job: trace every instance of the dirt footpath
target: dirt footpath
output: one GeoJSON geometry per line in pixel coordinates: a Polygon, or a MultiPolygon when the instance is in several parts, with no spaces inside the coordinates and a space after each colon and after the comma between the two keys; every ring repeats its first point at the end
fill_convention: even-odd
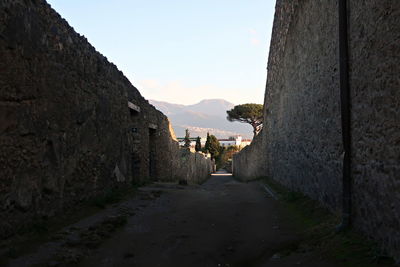
{"type": "MultiPolygon", "coordinates": [[[[161,183],[142,188],[140,197],[114,206],[97,215],[76,224],[68,229],[93,229],[97,229],[91,225],[98,225],[106,215],[119,214],[123,211],[127,214],[127,222],[113,233],[91,247],[83,246],[82,234],[68,237],[68,242],[62,241],[43,245],[36,253],[12,261],[9,266],[73,266],[134,266],[145,267],[168,266],[205,266],[326,266],[334,266],[316,259],[315,255],[307,253],[285,256],[281,256],[281,252],[298,243],[300,237],[296,228],[284,214],[278,201],[273,199],[258,182],[246,183],[237,182],[228,174],[221,173],[214,175],[202,186],[180,186],[172,184],[161,183]],[[63,254],[72,253],[72,261],[67,256],[63,258],[63,254]],[[58,257],[51,256],[57,249],[59,245],[58,257]],[[74,252],[77,258],[74,262],[74,252]]],[[[118,216],[113,216],[114,220],[118,221],[118,216]]],[[[96,235],[103,236],[99,230],[96,235]]]]}
{"type": "Polygon", "coordinates": [[[280,258],[279,252],[291,245],[298,242],[299,237],[295,228],[288,222],[282,221],[279,203],[270,197],[259,183],[239,183],[230,176],[222,173],[214,176],[202,186],[189,187],[184,189],[168,189],[168,185],[163,189],[164,193],[157,199],[139,216],[133,217],[124,229],[107,242],[95,253],[82,262],[81,266],[191,266],[327,266],[329,265],[318,262],[310,255],[296,255],[286,258],[280,258]]]}

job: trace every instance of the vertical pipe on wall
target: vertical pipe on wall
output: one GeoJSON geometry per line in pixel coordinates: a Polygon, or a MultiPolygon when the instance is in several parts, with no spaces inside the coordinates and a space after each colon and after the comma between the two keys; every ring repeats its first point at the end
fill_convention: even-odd
{"type": "Polygon", "coordinates": [[[337,230],[343,230],[347,228],[351,225],[351,146],[351,111],[350,113],[351,105],[350,91],[349,74],[349,54],[348,31],[348,13],[347,0],[338,0],[339,22],[339,45],[340,77],[340,89],[341,111],[342,134],[343,148],[344,150],[342,186],[342,221],[337,230]]]}

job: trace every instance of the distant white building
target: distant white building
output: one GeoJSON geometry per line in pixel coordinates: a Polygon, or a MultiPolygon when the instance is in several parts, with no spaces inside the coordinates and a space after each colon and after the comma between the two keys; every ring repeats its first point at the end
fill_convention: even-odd
{"type": "Polygon", "coordinates": [[[236,146],[240,148],[242,148],[250,144],[252,140],[250,139],[243,139],[242,136],[234,136],[227,139],[218,139],[218,142],[219,140],[221,146],[225,147],[232,146],[236,146]]]}
{"type": "MultiPolygon", "coordinates": [[[[218,139],[219,142],[222,147],[236,146],[240,148],[241,149],[246,146],[251,144],[252,139],[243,139],[242,136],[238,135],[239,136],[234,136],[230,137],[227,139],[218,139]]],[[[191,150],[194,150],[197,138],[197,137],[190,138],[191,143],[190,146],[191,150]]],[[[184,138],[177,138],[180,146],[184,146],[185,143],[184,138]]],[[[203,147],[204,147],[206,142],[206,138],[204,137],[200,139],[201,145],[203,147]]]]}
{"type": "Polygon", "coordinates": [[[240,148],[242,148],[246,146],[251,144],[252,140],[253,139],[242,139],[240,146],[240,148]]]}

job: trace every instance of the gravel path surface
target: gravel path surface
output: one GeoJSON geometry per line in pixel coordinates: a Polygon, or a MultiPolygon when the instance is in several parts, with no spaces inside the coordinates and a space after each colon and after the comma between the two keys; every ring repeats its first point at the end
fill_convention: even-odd
{"type": "Polygon", "coordinates": [[[217,266],[334,266],[320,260],[310,252],[282,256],[281,252],[299,242],[300,237],[296,228],[290,221],[277,200],[270,196],[258,182],[242,183],[235,181],[231,175],[221,172],[212,176],[207,182],[200,186],[182,186],[166,183],[157,183],[140,189],[139,196],[109,208],[100,214],[97,214],[67,228],[64,236],[54,242],[42,245],[37,252],[11,261],[9,266],[134,266],[145,267],[168,266],[174,267],[217,266]]]}

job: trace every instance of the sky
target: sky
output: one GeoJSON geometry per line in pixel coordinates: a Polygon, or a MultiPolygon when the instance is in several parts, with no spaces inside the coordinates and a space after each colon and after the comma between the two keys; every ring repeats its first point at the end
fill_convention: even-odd
{"type": "Polygon", "coordinates": [[[222,98],[235,104],[252,103],[263,103],[266,79],[268,54],[275,4],[275,0],[125,0],[47,0],[52,7],[74,27],[75,31],[85,36],[94,47],[118,67],[145,98],[180,104],[194,104],[203,99],[222,98]]]}

